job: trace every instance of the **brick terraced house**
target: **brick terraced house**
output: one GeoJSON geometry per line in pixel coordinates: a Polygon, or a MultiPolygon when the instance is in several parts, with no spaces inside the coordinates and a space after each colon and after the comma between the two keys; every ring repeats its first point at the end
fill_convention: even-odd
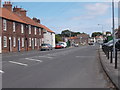
{"type": "Polygon", "coordinates": [[[44,32],[48,31],[49,32],[54,33],[54,32],[50,30],[50,29],[45,26],[41,24],[40,25],[40,20],[36,18],[30,19],[32,18],[30,18],[26,15],[27,13],[27,11],[21,8],[15,7],[12,9],[12,5],[11,2],[6,2],[4,3],[2,8],[0,8],[0,12],[1,10],[2,14],[0,14],[0,22],[2,23],[0,27],[2,28],[0,28],[1,30],[0,41],[2,44],[0,48],[0,53],[3,52],[11,52],[24,51],[35,50],[39,50],[41,48],[41,44],[44,43],[44,32]]]}

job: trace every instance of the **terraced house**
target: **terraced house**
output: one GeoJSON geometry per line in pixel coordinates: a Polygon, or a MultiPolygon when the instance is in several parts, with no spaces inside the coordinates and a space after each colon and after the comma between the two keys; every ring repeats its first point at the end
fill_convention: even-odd
{"type": "MultiPolygon", "coordinates": [[[[44,43],[44,34],[45,32],[49,32],[53,34],[55,34],[55,33],[45,26],[41,24],[40,25],[40,20],[36,18],[34,18],[32,19],[27,16],[27,11],[21,8],[16,7],[12,8],[12,6],[11,2],[6,2],[4,3],[2,8],[0,8],[0,10],[2,13],[0,16],[1,24],[2,22],[1,27],[1,35],[0,40],[2,43],[0,50],[0,52],[11,52],[24,51],[35,50],[39,50],[41,48],[41,44],[44,43]]],[[[54,37],[53,39],[55,39],[54,37]]]]}

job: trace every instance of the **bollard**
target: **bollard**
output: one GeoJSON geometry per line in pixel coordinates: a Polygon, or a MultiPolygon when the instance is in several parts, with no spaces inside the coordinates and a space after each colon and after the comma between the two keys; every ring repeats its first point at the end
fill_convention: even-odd
{"type": "Polygon", "coordinates": [[[115,51],[115,69],[117,69],[117,48],[115,51]]]}
{"type": "Polygon", "coordinates": [[[109,60],[109,49],[106,51],[108,51],[107,53],[107,57],[109,60]]]}
{"type": "Polygon", "coordinates": [[[109,51],[111,51],[111,55],[109,56],[111,56],[110,61],[110,63],[113,63],[112,51],[112,49],[109,51]]]}

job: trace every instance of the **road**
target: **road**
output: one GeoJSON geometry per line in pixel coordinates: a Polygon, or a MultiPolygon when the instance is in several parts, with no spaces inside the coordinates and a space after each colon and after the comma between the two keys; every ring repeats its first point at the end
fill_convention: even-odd
{"type": "Polygon", "coordinates": [[[34,51],[17,53],[3,54],[3,78],[2,77],[3,84],[3,88],[106,88],[107,86],[107,82],[105,79],[103,74],[100,69],[101,69],[99,61],[97,57],[97,46],[81,46],[83,47],[78,47],[62,49],[59,49],[51,51],[34,51]]]}

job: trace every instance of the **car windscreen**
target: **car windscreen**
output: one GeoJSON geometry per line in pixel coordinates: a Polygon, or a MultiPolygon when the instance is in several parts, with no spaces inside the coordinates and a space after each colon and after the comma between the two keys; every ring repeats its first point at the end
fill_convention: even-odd
{"type": "Polygon", "coordinates": [[[47,44],[43,44],[40,46],[47,46],[47,44]]]}

